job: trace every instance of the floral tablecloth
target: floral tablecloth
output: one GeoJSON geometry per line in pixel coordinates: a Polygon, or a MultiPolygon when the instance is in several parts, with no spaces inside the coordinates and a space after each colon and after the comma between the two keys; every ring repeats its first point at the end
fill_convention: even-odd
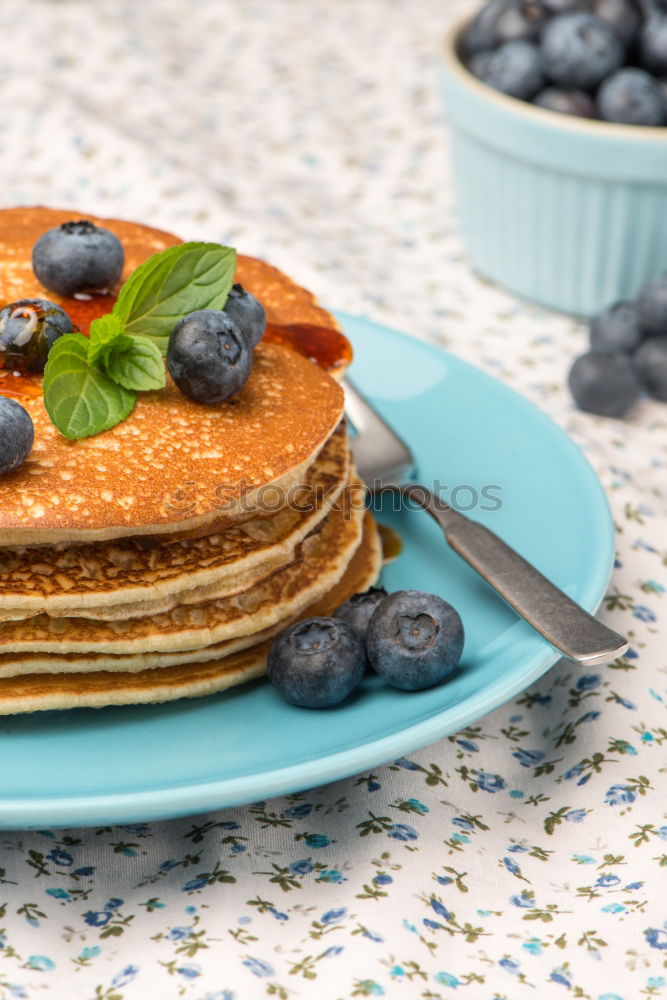
{"type": "Polygon", "coordinates": [[[472,8],[467,0],[179,0],[70,2],[5,0],[0,13],[4,49],[0,65],[0,173],[4,204],[42,203],[140,219],[192,238],[215,238],[276,262],[331,306],[361,314],[445,346],[490,372],[547,411],[582,447],[606,487],[617,525],[619,557],[601,615],[632,641],[624,659],[587,672],[563,661],[514,701],[438,744],[360,775],[301,794],[176,821],[1,835],[0,998],[253,1000],[263,997],[341,1000],[351,997],[506,1000],[524,997],[623,1000],[667,996],[667,647],[664,623],[667,579],[667,406],[644,400],[625,423],[577,413],[563,384],[569,363],[586,342],[579,324],[519,302],[472,275],[458,240],[447,159],[446,134],[434,81],[439,41],[449,21],[472,8]]]}

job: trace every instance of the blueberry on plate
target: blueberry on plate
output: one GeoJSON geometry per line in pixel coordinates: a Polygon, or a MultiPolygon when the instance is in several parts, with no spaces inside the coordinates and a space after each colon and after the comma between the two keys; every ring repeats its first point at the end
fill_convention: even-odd
{"type": "Polygon", "coordinates": [[[598,92],[598,104],[601,117],[608,121],[633,125],[660,126],[667,124],[667,107],[662,88],[658,80],[642,69],[634,67],[628,67],[619,70],[607,78],[602,84],[598,92]]]}
{"type": "Polygon", "coordinates": [[[73,296],[79,293],[100,294],[111,290],[120,280],[124,264],[124,251],[119,239],[115,234],[86,220],[67,222],[44,233],[35,244],[32,253],[32,262],[35,275],[44,286],[62,296],[73,296]]]}
{"type": "Polygon", "coordinates": [[[632,358],[632,362],[642,385],[653,398],[667,402],[667,337],[652,337],[645,340],[639,347],[632,358]]]}
{"type": "Polygon", "coordinates": [[[580,90],[551,87],[547,87],[535,97],[534,104],[541,107],[555,112],[593,119],[598,117],[596,104],[590,95],[580,90]]]}
{"type": "Polygon", "coordinates": [[[381,602],[371,616],[367,633],[367,652],[371,667],[390,684],[400,689],[413,691],[431,687],[446,679],[454,670],[460,659],[464,643],[464,629],[459,615],[453,607],[436,595],[413,590],[402,590],[389,595],[381,602]]]}
{"type": "Polygon", "coordinates": [[[247,339],[251,348],[255,347],[263,337],[266,327],[266,314],[264,308],[254,295],[245,290],[241,284],[235,283],[230,291],[223,310],[230,316],[247,339]]]}
{"type": "Polygon", "coordinates": [[[473,19],[463,35],[463,46],[466,54],[470,56],[478,52],[494,49],[504,42],[523,39],[528,40],[536,40],[547,18],[547,14],[542,4],[533,0],[489,0],[473,19]]]}
{"type": "Polygon", "coordinates": [[[366,669],[367,659],[363,643],[348,623],[337,618],[313,617],[299,622],[283,630],[272,642],[268,657],[267,674],[270,681],[287,701],[300,707],[323,708],[339,704],[360,684],[366,669]]]}
{"type": "Polygon", "coordinates": [[[642,336],[637,305],[633,302],[621,301],[610,306],[598,314],[591,320],[589,329],[591,350],[602,352],[621,352],[629,354],[633,352],[642,340],[642,336]]]}
{"type": "Polygon", "coordinates": [[[578,407],[584,411],[611,417],[622,417],[638,399],[641,391],[639,380],[627,355],[619,352],[613,353],[588,352],[576,359],[569,373],[568,384],[573,397],[578,407]]]}
{"type": "Polygon", "coordinates": [[[43,372],[48,354],[56,339],[65,334],[76,330],[67,314],[56,304],[44,299],[24,299],[6,305],[0,312],[0,364],[5,368],[25,374],[43,372]]]}
{"type": "Polygon", "coordinates": [[[0,476],[10,472],[19,467],[25,460],[32,449],[34,441],[34,425],[28,412],[14,399],[0,396],[0,476]]]}
{"type": "Polygon", "coordinates": [[[553,18],[546,26],[542,34],[541,47],[543,71],[551,81],[563,87],[588,90],[595,88],[605,78],[621,66],[624,60],[624,45],[615,30],[605,21],[593,14],[585,12],[564,13],[553,18]]]}
{"type": "Polygon", "coordinates": [[[366,591],[353,595],[334,612],[332,616],[345,621],[351,626],[361,640],[365,643],[368,624],[371,616],[378,605],[387,595],[387,591],[381,587],[376,588],[372,587],[366,591]]]}
{"type": "Polygon", "coordinates": [[[667,336],[667,272],[663,272],[648,280],[640,291],[637,300],[640,324],[644,334],[651,336],[667,336]]]}
{"type": "Polygon", "coordinates": [[[249,377],[252,365],[252,348],[233,320],[226,312],[218,310],[199,310],[185,316],[175,327],[170,337],[167,352],[167,364],[171,375],[178,388],[192,400],[205,404],[221,403],[239,392],[249,377]]]}
{"type": "Polygon", "coordinates": [[[657,76],[667,75],[667,13],[656,13],[651,14],[644,22],[641,29],[639,39],[639,61],[644,68],[657,76]]]}
{"type": "Polygon", "coordinates": [[[494,51],[478,53],[471,58],[469,66],[472,73],[489,86],[510,96],[528,101],[543,88],[545,82],[541,66],[540,54],[536,45],[528,41],[518,40],[504,43],[494,51]]]}

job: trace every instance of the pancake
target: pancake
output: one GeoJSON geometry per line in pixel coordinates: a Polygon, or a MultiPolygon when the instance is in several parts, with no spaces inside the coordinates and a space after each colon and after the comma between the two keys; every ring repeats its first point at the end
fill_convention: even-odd
{"type": "Polygon", "coordinates": [[[342,424],[325,444],[290,503],[284,505],[284,498],[271,488],[264,491],[265,506],[282,505],[276,513],[266,513],[210,535],[167,543],[133,538],[53,549],[0,550],[0,621],[24,619],[43,613],[58,617],[79,616],[111,620],[164,612],[182,601],[188,603],[238,594],[292,560],[295,547],[310,533],[338,499],[349,479],[349,451],[347,430],[342,424]]]}
{"type": "MultiPolygon", "coordinates": [[[[26,464],[0,479],[0,546],[76,543],[192,530],[239,517],[244,500],[252,502],[261,488],[272,483],[286,489],[299,482],[342,418],[343,394],[335,379],[290,348],[265,340],[256,348],[252,374],[235,398],[210,408],[189,401],[169,380],[165,391],[138,394],[137,406],[128,419],[102,434],[76,441],[65,440],[50,423],[40,393],[20,397],[35,424],[35,446],[26,464]]],[[[30,261],[32,245],[45,230],[78,214],[39,208],[19,208],[0,211],[0,302],[43,296],[59,302],[80,326],[112,307],[113,299],[107,295],[87,302],[61,298],[43,288],[33,274],[30,261]]],[[[269,317],[273,322],[313,322],[334,325],[333,318],[314,303],[313,297],[268,265],[241,258],[237,276],[262,300],[267,298],[269,317]]],[[[126,275],[149,255],[181,241],[174,236],[136,224],[89,217],[118,234],[126,250],[126,275]]],[[[0,391],[19,392],[24,381],[7,374],[0,382],[0,391]]]]}
{"type": "Polygon", "coordinates": [[[363,489],[357,480],[358,491],[346,493],[346,504],[328,515],[298,547],[295,560],[259,584],[234,597],[188,606],[180,605],[165,613],[116,622],[97,621],[80,618],[53,618],[42,614],[24,621],[0,623],[0,652],[82,652],[127,653],[185,650],[200,648],[226,639],[257,632],[297,613],[332,587],[342,575],[361,539],[363,514],[363,489]]]}
{"type": "MultiPolygon", "coordinates": [[[[265,673],[270,640],[266,638],[243,650],[199,663],[184,663],[129,673],[105,670],[83,673],[34,673],[24,676],[0,677],[0,714],[4,715],[42,710],[154,703],[213,694],[260,677],[265,673]]],[[[301,617],[328,615],[353,594],[365,590],[377,580],[381,562],[381,546],[371,514],[366,514],[363,537],[340,580],[321,598],[303,610],[301,617]]]]}

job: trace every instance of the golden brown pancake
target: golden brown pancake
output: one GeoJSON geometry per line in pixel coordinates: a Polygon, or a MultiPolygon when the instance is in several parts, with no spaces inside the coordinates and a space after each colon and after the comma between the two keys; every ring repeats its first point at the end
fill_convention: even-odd
{"type": "MultiPolygon", "coordinates": [[[[0,678],[0,715],[41,710],[162,702],[185,697],[194,697],[212,694],[260,677],[265,673],[270,638],[266,638],[247,649],[219,658],[197,663],[185,663],[133,672],[121,672],[101,669],[86,673],[38,673],[0,678]]],[[[381,550],[379,537],[372,518],[369,514],[365,517],[363,537],[343,576],[325,595],[302,611],[298,618],[331,614],[342,603],[355,593],[365,590],[376,581],[381,566],[381,550]]]]}
{"type": "MultiPolygon", "coordinates": [[[[294,351],[265,340],[256,349],[253,370],[247,384],[235,398],[216,406],[203,406],[190,401],[170,382],[164,391],[139,394],[136,408],[129,418],[108,431],[83,440],[67,441],[51,424],[39,393],[20,398],[35,423],[35,444],[28,462],[0,480],[0,546],[69,543],[192,530],[218,522],[223,514],[233,522],[243,498],[252,499],[262,487],[274,482],[286,488],[299,481],[342,417],[343,393],[333,378],[294,351]]],[[[0,211],[0,303],[28,297],[49,298],[60,303],[84,329],[93,316],[109,311],[114,299],[108,295],[86,302],[59,297],[41,287],[31,268],[31,247],[45,230],[81,214],[42,208],[17,208],[0,211]]],[[[333,318],[315,304],[312,296],[268,265],[246,258],[240,260],[238,276],[261,300],[266,299],[270,321],[333,324],[333,318]]],[[[115,231],[126,248],[126,276],[148,256],[180,241],[174,236],[139,224],[90,217],[92,221],[115,231]]],[[[0,382],[0,391],[20,392],[23,381],[7,374],[0,382]]]]}
{"type": "MultiPolygon", "coordinates": [[[[172,542],[131,538],[58,548],[0,549],[0,621],[25,619],[44,612],[55,617],[77,616],[113,620],[163,612],[179,604],[238,594],[292,560],[295,547],[311,532],[339,498],[349,479],[349,451],[347,430],[342,424],[327,442],[308,471],[305,482],[294,494],[289,503],[273,514],[265,513],[201,538],[188,538],[172,542]]],[[[284,503],[284,499],[268,489],[264,498],[267,505],[284,503]]]]}

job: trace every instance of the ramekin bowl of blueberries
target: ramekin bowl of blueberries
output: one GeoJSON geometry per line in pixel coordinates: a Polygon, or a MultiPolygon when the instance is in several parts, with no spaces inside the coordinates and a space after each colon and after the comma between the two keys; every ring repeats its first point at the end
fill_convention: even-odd
{"type": "Polygon", "coordinates": [[[489,0],[474,17],[457,26],[446,39],[441,76],[443,96],[449,123],[460,227],[473,264],[479,272],[518,295],[567,313],[591,317],[613,302],[635,298],[648,278],[667,267],[667,0],[489,0]]]}

